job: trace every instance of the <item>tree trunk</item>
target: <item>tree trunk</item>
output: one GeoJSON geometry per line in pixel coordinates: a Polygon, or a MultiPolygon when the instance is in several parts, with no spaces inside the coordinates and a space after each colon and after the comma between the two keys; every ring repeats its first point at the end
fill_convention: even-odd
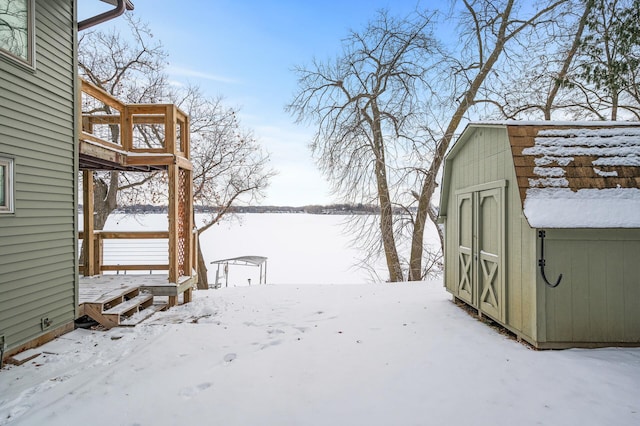
{"type": "MultiPolygon", "coordinates": [[[[429,209],[429,204],[422,202],[426,197],[424,193],[428,188],[425,184],[422,187],[422,193],[418,199],[418,208],[416,215],[413,231],[413,235],[411,243],[410,263],[409,267],[408,278],[409,281],[418,281],[422,280],[422,270],[423,242],[422,238],[417,238],[418,235],[424,235],[424,231],[426,224],[426,220],[428,212],[422,210],[429,209]]],[[[425,181],[427,178],[425,175],[425,181]]]]}
{"type": "Polygon", "coordinates": [[[198,273],[198,277],[197,288],[200,290],[209,290],[208,276],[208,272],[205,258],[204,258],[202,250],[202,246],[200,243],[200,232],[198,232],[198,250],[197,257],[198,267],[197,269],[198,273]]]}
{"type": "Polygon", "coordinates": [[[430,219],[434,224],[439,237],[440,245],[442,251],[444,254],[444,248],[445,244],[444,239],[444,234],[441,226],[439,226],[437,222],[438,216],[438,212],[435,207],[431,203],[428,214],[430,219]]]}
{"type": "MultiPolygon", "coordinates": [[[[431,202],[436,186],[435,178],[436,174],[431,172],[426,175],[422,188],[418,205],[418,209],[416,215],[416,226],[419,222],[421,227],[414,226],[411,243],[410,269],[409,273],[412,280],[417,280],[422,279],[422,265],[424,245],[424,231],[427,218],[429,215],[429,210],[431,202]]],[[[433,160],[430,170],[439,170],[443,159],[438,154],[433,160]]],[[[441,140],[441,145],[445,144],[449,145],[451,138],[445,142],[441,140]]],[[[441,151],[446,151],[446,147],[445,149],[441,151]]]]}
{"type": "Polygon", "coordinates": [[[385,166],[376,166],[376,172],[378,189],[380,206],[380,225],[387,266],[389,274],[389,280],[392,282],[398,282],[403,281],[403,275],[396,247],[393,226],[393,212],[390,200],[389,191],[386,180],[386,175],[378,171],[385,166]]]}
{"type": "Polygon", "coordinates": [[[94,182],[95,189],[94,196],[94,209],[95,213],[94,220],[94,230],[103,230],[109,216],[117,207],[117,195],[119,179],[119,172],[113,170],[109,175],[109,183],[108,183],[101,179],[95,179],[94,182]]]}
{"type": "MultiPolygon", "coordinates": [[[[505,35],[509,22],[510,11],[513,5],[513,0],[509,0],[501,17],[502,23],[496,39],[496,44],[488,58],[481,66],[477,75],[473,79],[461,100],[448,125],[443,136],[436,146],[433,160],[427,172],[421,191],[416,218],[416,222],[426,222],[433,194],[437,185],[436,179],[449,146],[462,119],[470,107],[474,104],[477,93],[501,54],[508,39],[514,36],[517,30],[515,30],[507,36],[505,35]]],[[[412,235],[410,266],[410,276],[414,277],[421,276],[424,238],[424,225],[421,229],[415,226],[412,235]]]]}
{"type": "Polygon", "coordinates": [[[562,84],[565,80],[568,74],[570,66],[579,48],[588,17],[593,6],[593,2],[585,2],[585,9],[582,15],[577,28],[572,45],[565,58],[561,69],[555,79],[551,90],[547,98],[544,108],[544,112],[545,120],[551,120],[552,111],[557,94],[562,84]]]}
{"type": "Polygon", "coordinates": [[[380,227],[383,244],[390,282],[400,282],[404,280],[396,245],[393,226],[393,211],[386,173],[386,168],[383,137],[380,125],[380,114],[374,101],[372,102],[373,114],[373,119],[371,123],[373,130],[373,140],[375,148],[376,161],[375,164],[375,171],[380,209],[380,227]]]}

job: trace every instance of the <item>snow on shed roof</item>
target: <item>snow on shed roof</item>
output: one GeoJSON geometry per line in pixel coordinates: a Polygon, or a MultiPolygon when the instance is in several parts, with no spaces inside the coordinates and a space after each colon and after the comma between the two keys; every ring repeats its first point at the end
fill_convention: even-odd
{"type": "Polygon", "coordinates": [[[517,179],[525,216],[533,228],[635,228],[640,226],[640,123],[608,122],[572,123],[537,122],[504,122],[507,128],[517,179]]]}

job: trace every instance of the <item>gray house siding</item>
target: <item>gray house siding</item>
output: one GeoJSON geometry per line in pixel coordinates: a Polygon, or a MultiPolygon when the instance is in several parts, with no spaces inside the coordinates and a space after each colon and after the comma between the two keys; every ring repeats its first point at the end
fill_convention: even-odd
{"type": "Polygon", "coordinates": [[[37,0],[35,7],[36,28],[35,69],[31,70],[5,58],[0,59],[0,154],[14,159],[14,175],[15,213],[0,215],[0,336],[4,336],[7,351],[71,323],[75,318],[77,303],[76,219],[77,203],[77,154],[75,128],[76,43],[74,26],[76,5],[74,0],[37,0]],[[52,324],[43,328],[41,320],[48,317],[52,324]]]}

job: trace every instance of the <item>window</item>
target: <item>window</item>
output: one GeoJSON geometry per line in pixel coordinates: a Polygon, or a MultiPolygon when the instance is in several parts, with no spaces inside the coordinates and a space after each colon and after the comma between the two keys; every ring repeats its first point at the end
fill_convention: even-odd
{"type": "Polygon", "coordinates": [[[13,159],[2,157],[0,157],[0,214],[5,213],[13,213],[13,159]]]}
{"type": "Polygon", "coordinates": [[[0,52],[31,67],[35,66],[34,49],[34,0],[0,0],[0,52]]]}

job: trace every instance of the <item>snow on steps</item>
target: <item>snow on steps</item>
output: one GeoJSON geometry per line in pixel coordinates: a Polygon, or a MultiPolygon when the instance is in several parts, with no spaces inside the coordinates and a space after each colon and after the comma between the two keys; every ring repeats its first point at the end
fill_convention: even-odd
{"type": "Polygon", "coordinates": [[[154,304],[153,295],[145,292],[141,292],[139,287],[122,287],[122,288],[110,290],[105,293],[100,293],[100,289],[91,289],[82,294],[80,299],[81,315],[87,315],[97,321],[103,326],[107,328],[111,328],[117,326],[133,326],[141,322],[158,311],[166,308],[167,304],[154,304]]]}

